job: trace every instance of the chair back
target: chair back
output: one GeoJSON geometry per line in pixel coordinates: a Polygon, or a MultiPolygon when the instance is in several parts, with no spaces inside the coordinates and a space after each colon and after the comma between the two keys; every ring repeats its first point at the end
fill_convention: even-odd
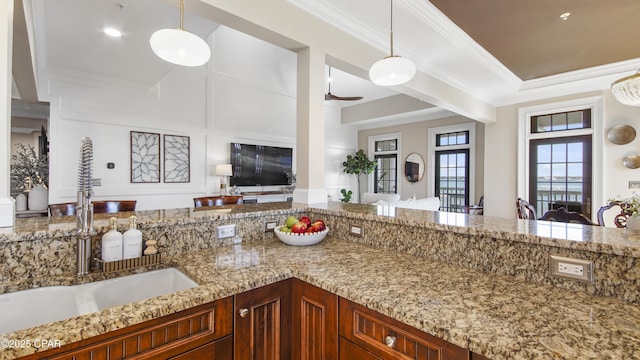
{"type": "Polygon", "coordinates": [[[609,203],[599,208],[597,212],[597,216],[598,222],[600,226],[606,226],[605,219],[605,214],[611,209],[617,213],[612,221],[613,225],[618,228],[625,228],[627,219],[631,216],[631,212],[627,209],[624,203],[619,201],[610,201],[609,203]]]}
{"type": "Polygon", "coordinates": [[[194,206],[197,207],[216,206],[220,206],[232,204],[243,204],[243,198],[242,194],[237,196],[220,196],[200,197],[194,198],[194,206]]]}
{"type": "MultiPolygon", "coordinates": [[[[113,213],[129,211],[135,211],[137,200],[99,200],[97,201],[92,201],[94,209],[94,213],[113,213]]],[[[49,204],[49,210],[50,216],[76,216],[76,202],[69,202],[71,203],[49,204]]]]}
{"type": "Polygon", "coordinates": [[[131,211],[135,211],[137,200],[106,200],[104,201],[96,201],[92,202],[94,207],[94,213],[113,213],[131,211]]]}
{"type": "Polygon", "coordinates": [[[47,207],[49,207],[49,215],[53,217],[54,216],[76,216],[76,202],[71,202],[69,203],[51,204],[47,207]]]}
{"type": "Polygon", "coordinates": [[[521,198],[518,198],[516,204],[517,214],[519,219],[532,220],[536,220],[536,210],[534,206],[532,205],[527,201],[521,198]]]}
{"type": "Polygon", "coordinates": [[[594,223],[588,218],[581,213],[568,211],[563,207],[556,210],[549,210],[540,218],[537,220],[542,220],[559,222],[570,223],[576,223],[588,225],[599,225],[594,223]]]}

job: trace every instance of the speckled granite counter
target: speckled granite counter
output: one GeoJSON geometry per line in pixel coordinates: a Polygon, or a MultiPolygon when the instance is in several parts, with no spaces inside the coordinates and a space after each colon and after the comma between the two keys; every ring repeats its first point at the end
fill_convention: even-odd
{"type": "MultiPolygon", "coordinates": [[[[515,279],[511,277],[472,271],[408,254],[359,244],[353,242],[329,238],[318,245],[309,247],[291,247],[275,241],[221,247],[173,256],[168,261],[198,282],[200,287],[51,324],[2,336],[11,339],[61,339],[65,344],[221,298],[290,277],[296,277],[458,345],[495,359],[571,359],[602,358],[621,359],[640,358],[640,307],[613,298],[599,297],[515,279]],[[75,333],[67,329],[83,329],[75,333]]],[[[37,350],[29,349],[5,349],[0,352],[0,358],[5,359],[37,350]]]]}

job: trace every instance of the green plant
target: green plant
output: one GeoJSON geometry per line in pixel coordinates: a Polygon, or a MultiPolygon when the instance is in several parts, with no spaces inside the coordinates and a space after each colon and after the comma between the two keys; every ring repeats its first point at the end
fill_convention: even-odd
{"type": "Polygon", "coordinates": [[[360,179],[360,174],[369,174],[373,172],[377,166],[377,162],[374,160],[370,160],[362,149],[360,149],[353,156],[348,154],[346,159],[342,164],[344,168],[343,171],[349,174],[354,174],[357,176],[358,194],[359,198],[361,196],[360,179]]]}
{"type": "Polygon", "coordinates": [[[609,202],[617,201],[620,202],[620,206],[622,210],[622,213],[626,214],[629,216],[635,216],[640,215],[640,196],[634,193],[631,197],[627,198],[619,199],[609,199],[609,202]]]}
{"type": "Polygon", "coordinates": [[[32,145],[16,144],[17,150],[11,157],[10,170],[11,190],[17,192],[22,192],[30,189],[37,184],[43,184],[48,187],[49,165],[47,154],[39,156],[32,145]]]}
{"type": "Polygon", "coordinates": [[[351,202],[350,201],[352,196],[352,192],[351,190],[341,189],[341,193],[343,196],[340,200],[345,203],[351,202]]]}

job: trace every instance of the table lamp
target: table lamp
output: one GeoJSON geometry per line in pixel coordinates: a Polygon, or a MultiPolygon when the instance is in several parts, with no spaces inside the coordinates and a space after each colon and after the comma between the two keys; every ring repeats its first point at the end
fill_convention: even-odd
{"type": "Polygon", "coordinates": [[[215,168],[215,173],[216,175],[221,177],[220,190],[220,194],[222,195],[226,195],[226,182],[225,178],[228,176],[232,176],[232,165],[230,164],[217,164],[215,168]]]}

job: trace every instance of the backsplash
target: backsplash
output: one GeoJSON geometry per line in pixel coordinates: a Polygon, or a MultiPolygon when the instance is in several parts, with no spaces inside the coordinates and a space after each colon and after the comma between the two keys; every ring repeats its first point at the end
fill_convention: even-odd
{"type": "MultiPolygon", "coordinates": [[[[598,227],[579,227],[585,240],[544,237],[544,228],[532,228],[537,222],[458,214],[398,209],[386,214],[384,208],[366,205],[331,203],[325,207],[303,206],[286,203],[248,204],[216,210],[201,211],[183,209],[136,212],[144,240],[157,239],[163,259],[184,253],[231,244],[234,239],[217,240],[215,230],[218,225],[236,224],[236,232],[243,242],[275,241],[273,233],[264,231],[264,220],[275,220],[282,225],[289,215],[309,214],[312,219],[322,218],[330,228],[330,237],[394,250],[424,257],[425,261],[436,260],[478,271],[514,276],[518,279],[604,296],[614,297],[640,305],[640,267],[636,265],[640,251],[640,240],[637,247],[627,245],[638,240],[620,229],[605,229],[598,227]],[[587,283],[549,276],[549,258],[550,254],[593,261],[595,282],[587,283]],[[362,225],[362,237],[350,234],[351,225],[362,225]]],[[[51,220],[45,223],[41,220],[32,222],[34,229],[29,229],[28,222],[20,223],[19,231],[0,235],[0,293],[40,286],[68,284],[91,281],[106,276],[95,272],[84,278],[75,277],[75,223],[51,220]]],[[[108,229],[108,216],[97,217],[94,223],[93,256],[100,258],[100,238],[108,229]]],[[[118,221],[118,230],[126,231],[128,214],[124,213],[118,221]]]]}

